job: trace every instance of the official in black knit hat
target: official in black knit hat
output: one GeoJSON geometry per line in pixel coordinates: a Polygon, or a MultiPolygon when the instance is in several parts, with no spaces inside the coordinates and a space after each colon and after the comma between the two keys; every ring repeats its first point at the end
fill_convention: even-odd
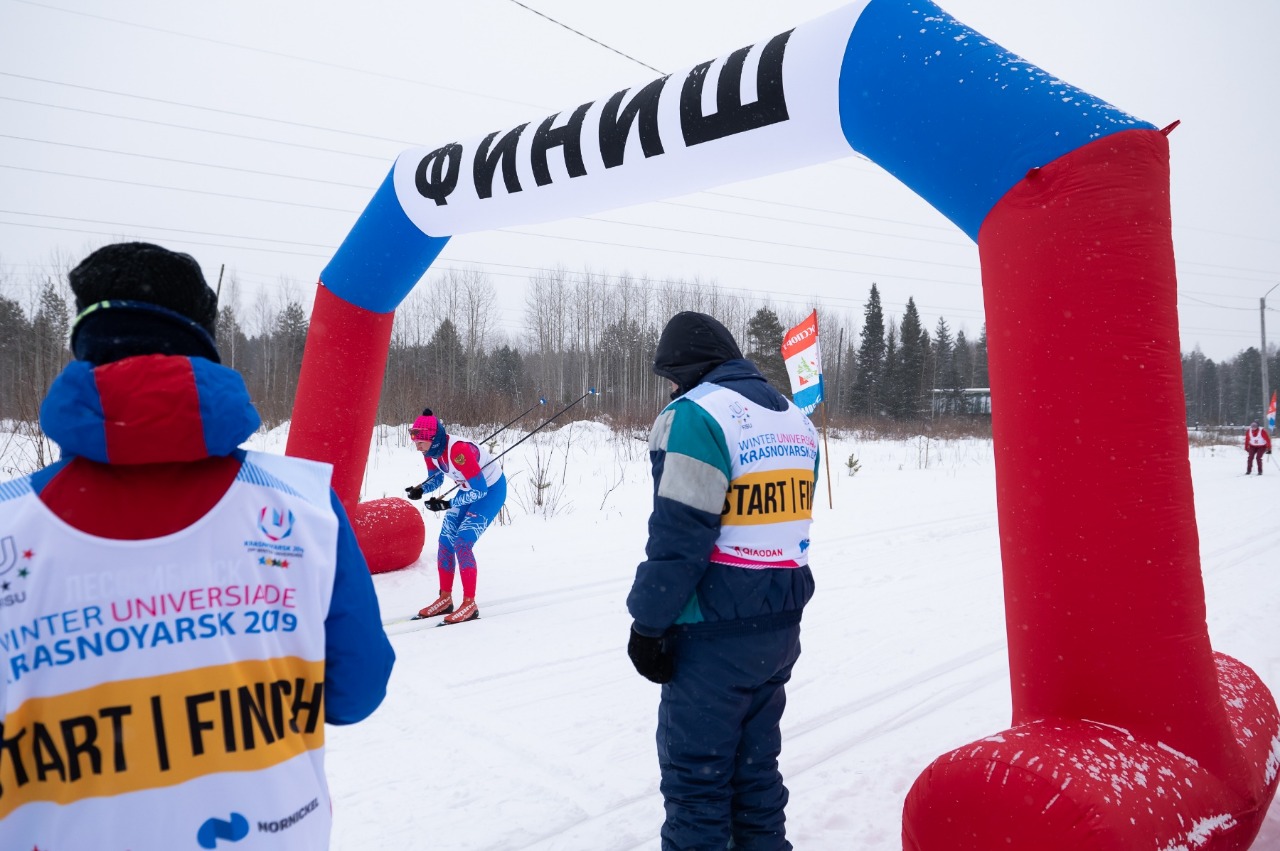
{"type": "Polygon", "coordinates": [[[198,263],[191,256],[148,243],[134,242],[106,245],[88,256],[68,275],[78,314],[72,330],[71,349],[76,358],[98,365],[146,353],[202,357],[220,364],[216,343],[217,297],[205,280],[198,263]]]}
{"type": "Polygon", "coordinates": [[[691,390],[711,371],[725,362],[743,357],[736,341],[726,327],[711,315],[685,310],[677,314],[666,324],[657,343],[652,371],[657,375],[668,379],[676,386],[670,397],[676,398],[691,390]]]}

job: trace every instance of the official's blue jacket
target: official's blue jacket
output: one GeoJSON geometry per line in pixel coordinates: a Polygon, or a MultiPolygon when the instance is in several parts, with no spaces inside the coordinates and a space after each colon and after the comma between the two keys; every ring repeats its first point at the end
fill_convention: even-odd
{"type": "MultiPolygon", "coordinates": [[[[745,631],[773,628],[797,623],[815,588],[811,568],[749,570],[713,563],[709,559],[720,532],[720,516],[658,494],[668,452],[680,451],[714,467],[725,468],[729,454],[722,429],[707,411],[693,401],[679,397],[663,411],[672,413],[669,429],[656,429],[649,442],[655,493],[645,560],[640,564],[627,603],[637,633],[659,636],[670,628],[691,633],[745,631]]],[[[769,385],[751,361],[736,357],[712,369],[699,383],[710,382],[739,393],[754,403],[774,411],[786,410],[788,400],[769,385]]],[[[679,490],[705,486],[692,480],[679,490]]],[[[718,499],[696,500],[702,504],[718,504],[724,493],[718,499]]],[[[723,486],[707,482],[706,487],[723,486]]]]}

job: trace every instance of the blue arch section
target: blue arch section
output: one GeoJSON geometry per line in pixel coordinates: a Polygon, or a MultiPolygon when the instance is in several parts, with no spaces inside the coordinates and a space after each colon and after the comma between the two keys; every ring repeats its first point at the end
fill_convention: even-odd
{"type": "Polygon", "coordinates": [[[975,241],[987,213],[1030,169],[1044,165],[1099,138],[1128,129],[1155,128],[1104,101],[1053,76],[964,25],[929,0],[872,0],[859,18],[847,45],[839,81],[841,127],[851,147],[882,166],[951,220],[975,241]]]}
{"type": "Polygon", "coordinates": [[[450,237],[435,237],[424,234],[406,215],[397,199],[392,180],[393,167],[322,274],[320,280],[332,293],[348,303],[375,313],[392,312],[409,293],[446,245],[450,237]]]}

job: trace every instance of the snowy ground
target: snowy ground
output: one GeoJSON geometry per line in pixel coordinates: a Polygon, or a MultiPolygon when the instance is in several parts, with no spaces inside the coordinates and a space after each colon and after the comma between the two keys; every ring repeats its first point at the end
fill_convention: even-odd
{"type": "MultiPolygon", "coordinates": [[[[442,629],[390,624],[398,659],[387,700],[371,719],[350,728],[329,727],[329,762],[336,820],[333,847],[339,850],[441,848],[457,851],[657,849],[662,812],[653,737],[659,688],[636,676],[624,652],[629,624],[624,601],[643,547],[651,491],[645,443],[634,437],[615,437],[598,425],[580,424],[530,440],[503,459],[512,485],[510,524],[492,527],[478,546],[480,622],[442,629]],[[548,507],[535,512],[530,496],[536,466],[544,468],[548,507]]],[[[803,653],[788,691],[782,767],[790,792],[788,836],[800,850],[898,851],[902,801],[915,776],[937,755],[1008,726],[1010,711],[991,445],[982,441],[830,442],[832,510],[823,477],[811,548],[818,590],[803,620],[803,653]],[[854,452],[862,469],[851,477],[843,465],[854,452]]],[[[1211,633],[1215,648],[1243,660],[1280,694],[1280,572],[1274,562],[1280,543],[1274,508],[1280,495],[1280,468],[1272,463],[1269,477],[1243,479],[1244,452],[1233,446],[1191,449],[1211,633]]],[[[435,597],[434,518],[428,516],[428,552],[419,564],[374,578],[385,619],[407,616],[435,597]]],[[[397,495],[422,476],[421,458],[398,436],[376,438],[363,498],[397,495]]],[[[1280,806],[1275,806],[1254,849],[1280,849],[1280,806]]],[[[259,441],[259,448],[280,449],[282,434],[259,441]]]]}
{"type": "MultiPolygon", "coordinates": [[[[653,736],[659,688],[635,674],[624,652],[629,625],[624,601],[644,545],[651,490],[644,436],[615,436],[600,425],[581,423],[536,435],[503,459],[511,484],[510,523],[493,527],[478,545],[480,621],[442,630],[406,623],[388,625],[398,657],[387,700],[370,719],[352,727],[327,727],[335,822],[334,851],[437,849],[464,851],[654,851],[663,816],[653,736]],[[542,509],[533,506],[533,480],[546,482],[542,509]]],[[[817,592],[803,619],[803,653],[788,689],[782,767],[790,792],[788,836],[800,851],[900,851],[901,802],[916,776],[938,755],[1009,725],[1010,708],[991,444],[983,441],[915,441],[830,444],[832,509],[825,474],[819,486],[812,550],[817,592]],[[844,466],[853,453],[862,468],[852,477],[844,466]]],[[[1245,661],[1280,695],[1280,572],[1274,555],[1280,551],[1280,466],[1268,459],[1268,476],[1243,478],[1244,452],[1234,446],[1190,449],[1211,634],[1215,648],[1245,661]]],[[[423,475],[422,461],[400,429],[376,434],[365,483],[364,499],[397,495],[423,475]]],[[[434,542],[438,521],[429,514],[427,557],[407,569],[374,577],[386,620],[409,616],[436,595],[434,542]]],[[[1254,849],[1280,850],[1280,805],[1273,806],[1254,849]]],[[[251,447],[283,452],[285,432],[253,437],[251,447]]],[[[0,441],[0,465],[13,476],[15,443],[0,441]]]]}

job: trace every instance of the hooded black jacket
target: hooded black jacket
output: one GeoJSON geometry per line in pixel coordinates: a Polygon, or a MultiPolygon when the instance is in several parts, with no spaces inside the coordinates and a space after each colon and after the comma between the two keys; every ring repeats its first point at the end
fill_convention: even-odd
{"type": "Polygon", "coordinates": [[[673,381],[679,386],[670,396],[675,399],[691,390],[714,368],[730,360],[741,359],[743,355],[730,332],[720,322],[705,314],[688,311],[675,315],[666,325],[657,344],[652,372],[673,381]]]}
{"type": "Polygon", "coordinates": [[[671,628],[684,632],[754,631],[784,627],[799,622],[801,611],[815,590],[811,568],[749,571],[710,562],[710,555],[719,534],[721,516],[657,494],[665,469],[668,441],[689,442],[675,435],[698,433],[693,442],[705,445],[717,440],[725,454],[723,433],[694,401],[677,398],[704,380],[737,392],[753,403],[772,410],[785,410],[790,403],[768,383],[752,363],[741,356],[731,335],[717,321],[702,314],[688,313],[676,316],[663,332],[655,359],[654,372],[681,384],[674,400],[658,418],[650,444],[655,490],[645,561],[640,564],[627,603],[637,632],[656,637],[671,628]]]}

